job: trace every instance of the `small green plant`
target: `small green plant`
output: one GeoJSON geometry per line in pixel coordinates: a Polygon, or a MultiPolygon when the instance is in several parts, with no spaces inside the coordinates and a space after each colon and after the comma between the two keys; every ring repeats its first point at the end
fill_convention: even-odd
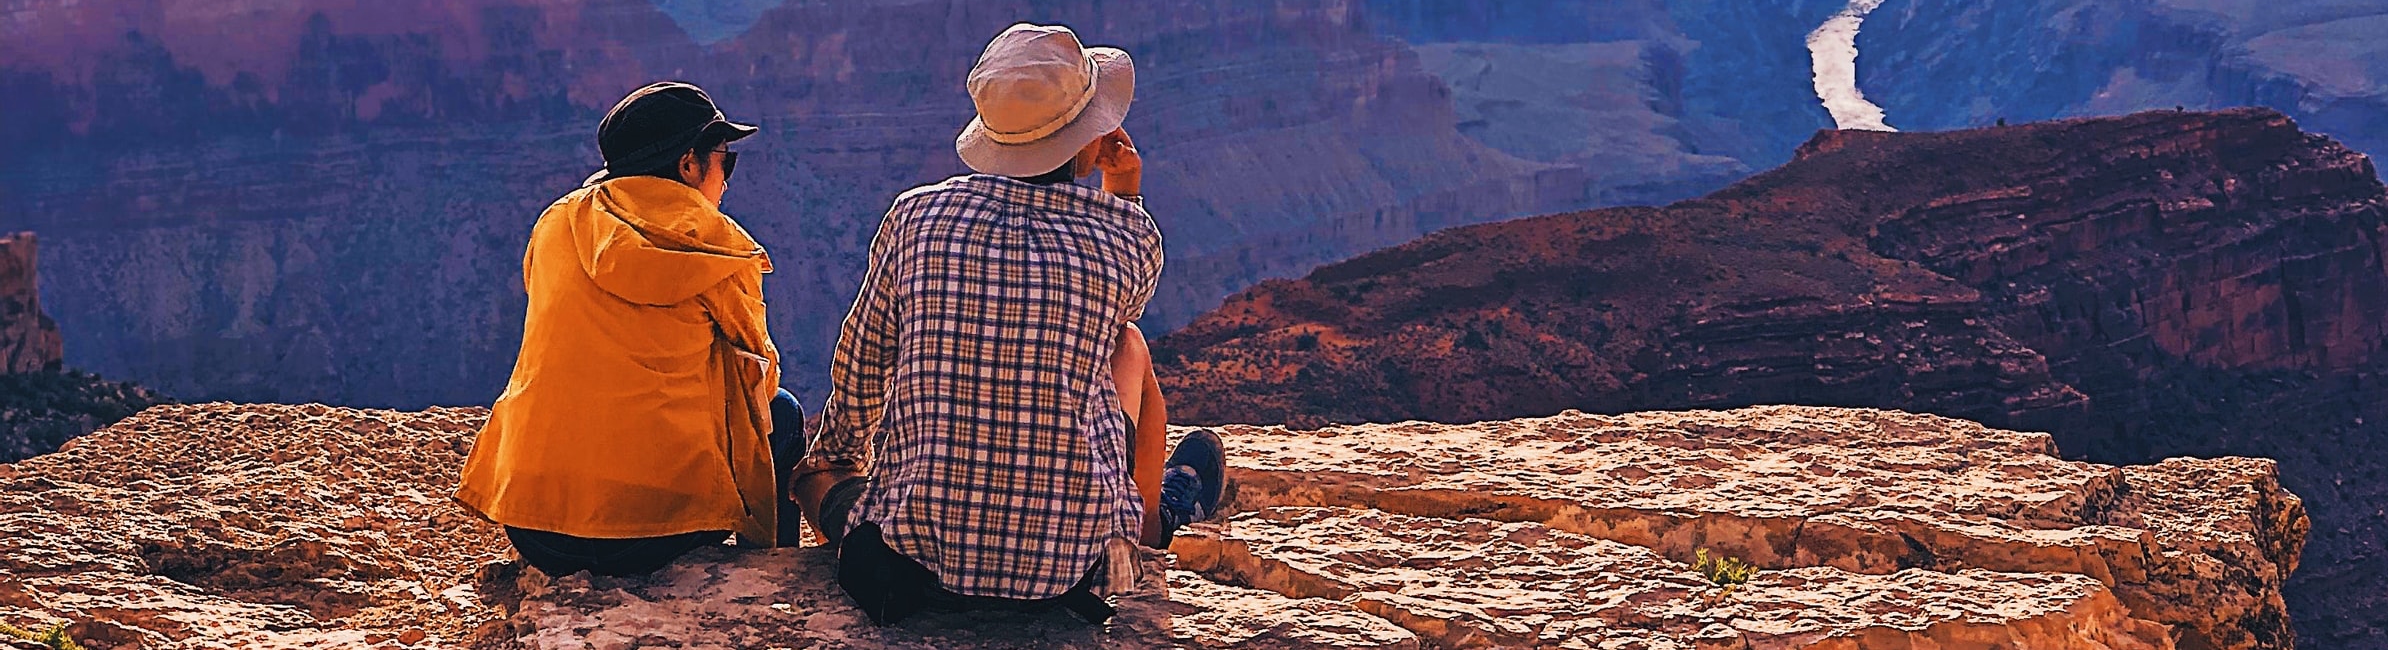
{"type": "Polygon", "coordinates": [[[1711,583],[1724,589],[1712,597],[1710,602],[1719,601],[1728,596],[1741,585],[1748,582],[1760,570],[1755,565],[1737,558],[1720,555],[1712,556],[1706,548],[1696,549],[1693,568],[1711,583]]]}
{"type": "Polygon", "coordinates": [[[56,650],[85,650],[67,634],[67,623],[61,623],[43,632],[35,632],[14,626],[0,621],[0,635],[35,642],[56,650]]]}

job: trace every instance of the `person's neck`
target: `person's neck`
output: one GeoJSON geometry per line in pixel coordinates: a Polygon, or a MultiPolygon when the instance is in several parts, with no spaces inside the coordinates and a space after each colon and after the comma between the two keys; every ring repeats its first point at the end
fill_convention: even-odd
{"type": "Polygon", "coordinates": [[[1027,177],[1012,177],[1020,181],[1040,185],[1050,185],[1071,183],[1075,181],[1076,176],[1072,165],[1066,165],[1062,167],[1040,175],[1027,177]]]}

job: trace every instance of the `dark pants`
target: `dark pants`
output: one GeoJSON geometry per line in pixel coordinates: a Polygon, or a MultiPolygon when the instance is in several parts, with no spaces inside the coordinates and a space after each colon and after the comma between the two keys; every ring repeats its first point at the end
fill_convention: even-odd
{"type": "Polygon", "coordinates": [[[821,529],[825,540],[839,552],[836,574],[840,586],[875,625],[891,625],[923,610],[963,611],[980,610],[1032,612],[1061,607],[1090,623],[1101,623],[1114,616],[1114,610],[1091,591],[1094,570],[1064,594],[1051,598],[1028,600],[961,595],[944,588],[932,570],[886,545],[877,524],[865,522],[845,531],[853,506],[868,486],[868,478],[849,478],[830,488],[823,501],[821,529]]]}
{"type": "MultiPolygon", "coordinates": [[[[702,531],[659,537],[618,539],[588,538],[508,526],[504,532],[525,562],[551,576],[561,576],[585,570],[601,575],[618,576],[642,575],[653,572],[690,551],[709,545],[718,545],[731,534],[727,531],[702,531]]],[[[792,393],[780,389],[771,404],[773,431],[769,437],[777,482],[782,488],[778,509],[778,533],[781,545],[795,546],[801,538],[800,509],[783,494],[791,467],[799,460],[804,446],[803,409],[792,393]]]]}

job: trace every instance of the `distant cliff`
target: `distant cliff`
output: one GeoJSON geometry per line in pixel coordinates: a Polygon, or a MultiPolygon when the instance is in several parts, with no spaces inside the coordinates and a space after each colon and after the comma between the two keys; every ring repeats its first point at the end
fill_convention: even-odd
{"type": "Polygon", "coordinates": [[[2275,112],[2252,109],[2219,113],[2160,113],[1940,134],[1823,131],[1788,165],[1700,199],[1661,208],[1619,208],[1456,229],[1321,269],[1303,280],[1267,282],[1160,342],[1173,388],[1188,396],[1179,412],[1195,421],[1481,419],[1580,406],[1610,411],[1786,402],[1915,407],[1994,422],[2031,423],[2081,406],[2080,382],[2100,392],[2156,390],[2144,380],[2169,366],[2326,371],[2360,367],[2380,357],[2388,287],[2376,246],[2387,201],[2368,159],[2297,128],[2275,112]]]}
{"type": "MultiPolygon", "coordinates": [[[[1902,129],[1939,130],[2172,108],[2272,107],[2360,152],[2388,154],[2388,3],[2372,0],[2155,0],[2129,3],[2099,0],[1914,0],[1881,3],[1856,33],[1858,87],[1902,129]]],[[[1805,36],[1850,3],[1842,0],[1673,0],[1446,2],[1423,0],[1363,0],[1379,30],[1416,44],[1434,72],[1452,86],[1466,132],[1501,150],[1531,158],[1558,149],[1629,158],[1672,149],[1695,156],[1722,156],[1754,170],[1779,166],[1814,129],[1833,126],[1815,93],[1805,36]],[[1537,93],[1477,82],[1505,76],[1543,82],[1537,93]],[[1586,75],[1603,77],[1598,85],[1575,83],[1586,75]]],[[[1670,168],[1662,156],[1638,168],[1600,168],[1604,175],[1670,175],[1686,181],[1700,178],[1700,168],[1670,168]]]]}
{"type": "Polygon", "coordinates": [[[62,338],[56,324],[41,308],[37,283],[37,241],[33,233],[22,232],[0,237],[0,374],[33,372],[60,369],[63,357],[62,338]]]}
{"type": "MultiPolygon", "coordinates": [[[[895,192],[955,171],[950,135],[969,114],[960,79],[984,39],[1010,20],[1058,21],[1139,54],[1140,101],[1128,124],[1152,151],[1151,202],[1168,235],[1170,270],[1145,325],[1164,331],[1188,323],[1233,291],[1455,225],[1602,205],[1666,203],[1699,195],[1781,162],[1828,117],[1814,100],[1803,36],[1844,3],[1803,0],[1453,3],[1410,0],[1116,3],[996,1],[307,0],[261,9],[248,2],[29,0],[0,13],[0,94],[11,98],[0,139],[0,229],[40,229],[57,252],[45,277],[75,365],[197,397],[407,406],[485,402],[501,388],[523,304],[512,279],[529,218],[595,164],[589,135],[599,111],[638,82],[671,76],[708,84],[734,113],[766,122],[728,204],[786,263],[767,289],[795,389],[820,393],[834,322],[850,300],[869,226],[895,192]]],[[[1860,84],[1904,126],[1930,129],[2175,106],[2270,105],[2363,151],[2382,130],[2377,2],[2167,0],[2152,2],[1891,2],[1860,34],[1860,84]]]]}
{"type": "Polygon", "coordinates": [[[42,311],[37,284],[37,239],[31,232],[0,236],[0,363],[0,447],[0,464],[52,451],[65,441],[107,425],[164,400],[155,393],[134,385],[107,381],[90,374],[62,369],[61,335],[55,323],[42,311]]]}
{"type": "Polygon", "coordinates": [[[1700,199],[1660,208],[1611,209],[1460,228],[1246,291],[1156,345],[1174,416],[1194,422],[1476,421],[1578,408],[1598,412],[1788,403],[1899,408],[2054,432],[2065,449],[2109,462],[2144,462],[2182,453],[2279,456],[2290,487],[2308,496],[2318,526],[2306,574],[2289,585],[2290,610],[2301,624],[2341,642],[2388,609],[2379,542],[2388,531],[2376,508],[2388,492],[2378,460],[2345,451],[2388,432],[2376,386],[2388,364],[2388,271],[2380,262],[2388,230],[2388,200],[2371,161],[2266,109],[2207,113],[2162,112],[1944,133],[1820,132],[1791,163],[1700,199]]]}
{"type": "Polygon", "coordinates": [[[0,137],[0,226],[41,229],[49,250],[43,284],[76,366],[143,381],[185,398],[407,406],[486,403],[500,391],[521,333],[520,257],[533,217],[597,165],[592,133],[601,111],[630,89],[653,79],[684,78],[707,86],[732,115],[762,123],[724,205],[772,251],[778,270],[764,286],[792,389],[825,392],[827,352],[853,292],[876,221],[896,192],[961,171],[951,139],[971,115],[962,78],[986,40],[1016,19],[1072,24],[1090,43],[1123,46],[1138,60],[1138,100],[1127,124],[1147,153],[1149,202],[1167,234],[1169,268],[1146,324],[1173,329],[1239,288],[1450,226],[1590,206],[1601,183],[1576,166],[1516,158],[1461,135],[1447,90],[1406,45],[1373,32],[1362,9],[1344,1],[1149,3],[979,1],[788,3],[703,29],[710,43],[693,40],[662,7],[633,0],[313,0],[248,11],[241,2],[173,0],[149,4],[39,2],[0,13],[0,95],[12,97],[0,137]]]}

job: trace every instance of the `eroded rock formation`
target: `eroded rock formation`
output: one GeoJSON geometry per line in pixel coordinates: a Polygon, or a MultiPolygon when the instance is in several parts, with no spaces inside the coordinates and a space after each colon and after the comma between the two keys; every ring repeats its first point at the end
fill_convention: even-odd
{"type": "Polygon", "coordinates": [[[2388,643],[2375,622],[2388,610],[2388,515],[2388,464],[2355,451],[2388,434],[2388,405],[2375,398],[2388,367],[2387,195],[2370,160],[2263,108],[2208,113],[2167,111],[1945,133],[1820,132],[1791,163],[1705,197],[1660,208],[1609,209],[1454,229],[1318,270],[1305,279],[1264,283],[1156,344],[1174,415],[1191,422],[1473,421],[1543,415],[1570,408],[1605,413],[1786,403],[1907,409],[2053,433],[2069,453],[2122,465],[2178,455],[2279,457],[2290,488],[2307,497],[2317,522],[2309,571],[2288,589],[2292,612],[2334,645],[2388,643]]]}
{"type": "Polygon", "coordinates": [[[1939,134],[1821,132],[1791,164],[1700,199],[1660,208],[1620,208],[1455,229],[1318,270],[1306,279],[1265,283],[1161,342],[1165,382],[1185,396],[1184,415],[1200,422],[1371,421],[1416,417],[1453,421],[1546,414],[1570,406],[1605,411],[1776,403],[1842,404],[1926,410],[1999,424],[2044,425],[2083,406],[2080,392],[2157,391],[2144,381],[2169,366],[2328,370],[2368,364],[2387,340],[2388,278],[2375,248],[2388,218],[2388,201],[2369,161],[2264,109],[2218,113],[2156,113],[1939,134]]]}
{"type": "Polygon", "coordinates": [[[164,400],[160,395],[136,385],[104,380],[96,376],[63,368],[61,330],[42,310],[37,270],[37,240],[32,232],[0,236],[0,464],[55,450],[67,439],[87,433],[164,400]]]}
{"type": "Polygon", "coordinates": [[[63,353],[62,337],[57,325],[41,310],[37,278],[37,240],[32,232],[20,232],[0,237],[0,374],[54,371],[61,368],[63,353]]]}
{"type": "Polygon", "coordinates": [[[2297,498],[2280,489],[2269,461],[2231,458],[2117,468],[2056,459],[2049,438],[1921,414],[1812,407],[1542,418],[1468,425],[1409,423],[1296,431],[1279,427],[1225,426],[1236,481],[1226,520],[1182,531],[1173,555],[1152,554],[1148,585],[1120,601],[1122,617],[1106,629],[1084,627],[1064,614],[935,613],[895,628],[873,628],[835,590],[825,549],[705,549],[649,578],[546,576],[513,563],[498,531],[445,499],[483,410],[439,409],[417,413],[297,406],[160,406],[46,456],[0,470],[0,620],[41,624],[63,619],[94,648],[361,647],[597,648],[659,643],[698,647],[980,647],[1429,648],[1499,646],[1698,648],[2030,647],[2034,648],[2287,648],[2278,585],[2294,567],[2307,525],[2297,498]],[[1728,595],[1687,564],[1698,548],[1750,558],[1766,570],[1728,595]]]}

